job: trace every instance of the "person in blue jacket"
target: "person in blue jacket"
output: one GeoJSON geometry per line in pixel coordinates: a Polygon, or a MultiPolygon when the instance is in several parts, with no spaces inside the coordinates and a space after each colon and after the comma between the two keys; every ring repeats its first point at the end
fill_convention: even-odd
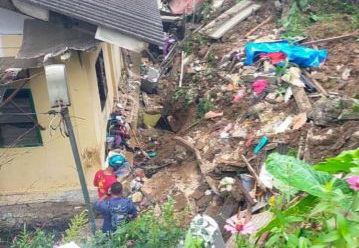
{"type": "Polygon", "coordinates": [[[111,193],[110,197],[106,196],[100,199],[96,206],[96,210],[102,215],[104,219],[102,231],[105,233],[112,233],[116,231],[117,227],[137,217],[138,214],[135,206],[131,199],[122,196],[122,183],[116,182],[112,184],[110,191],[111,193]]]}

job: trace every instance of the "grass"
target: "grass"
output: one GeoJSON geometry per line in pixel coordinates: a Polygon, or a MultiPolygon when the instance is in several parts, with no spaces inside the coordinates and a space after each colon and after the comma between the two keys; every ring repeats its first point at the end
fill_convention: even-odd
{"type": "Polygon", "coordinates": [[[297,36],[304,35],[307,28],[312,25],[316,23],[325,23],[330,24],[337,20],[342,20],[344,15],[348,19],[347,21],[349,26],[343,25],[339,27],[334,26],[329,28],[334,28],[339,32],[349,27],[351,30],[355,30],[359,28],[359,6],[354,3],[355,0],[308,0],[296,0],[291,7],[289,13],[287,20],[279,24],[287,29],[287,32],[282,36],[286,38],[297,36]]]}
{"type": "Polygon", "coordinates": [[[357,103],[353,105],[352,108],[353,112],[358,113],[359,113],[359,103],[357,103]]]}
{"type": "Polygon", "coordinates": [[[213,108],[213,105],[210,99],[205,99],[207,100],[203,100],[198,104],[197,113],[197,118],[201,118],[209,111],[213,108]]]}

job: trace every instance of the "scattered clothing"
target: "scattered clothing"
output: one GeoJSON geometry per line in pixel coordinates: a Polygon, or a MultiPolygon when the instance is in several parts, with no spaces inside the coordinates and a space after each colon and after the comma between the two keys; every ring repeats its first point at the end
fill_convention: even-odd
{"type": "Polygon", "coordinates": [[[252,87],[253,90],[258,97],[266,88],[267,88],[268,84],[267,80],[261,79],[260,79],[253,82],[252,87]]]}

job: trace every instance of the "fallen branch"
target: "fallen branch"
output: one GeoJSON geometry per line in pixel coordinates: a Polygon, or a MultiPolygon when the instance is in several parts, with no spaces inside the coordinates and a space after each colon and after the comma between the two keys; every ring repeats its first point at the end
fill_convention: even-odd
{"type": "Polygon", "coordinates": [[[249,206],[253,206],[255,203],[253,199],[250,195],[249,193],[243,185],[240,179],[237,178],[235,181],[235,183],[238,189],[243,193],[245,198],[246,198],[246,202],[247,201],[249,206]]]}
{"type": "Polygon", "coordinates": [[[206,181],[211,188],[214,193],[218,194],[217,186],[216,186],[214,181],[208,174],[210,170],[207,169],[209,168],[204,168],[207,166],[205,165],[210,163],[208,162],[206,163],[202,158],[200,153],[198,149],[193,145],[189,142],[182,138],[178,136],[175,136],[174,139],[179,142],[185,147],[193,152],[196,158],[196,161],[198,164],[201,172],[205,178],[206,181]]]}
{"type": "Polygon", "coordinates": [[[310,78],[317,89],[319,89],[319,90],[323,95],[327,97],[328,96],[329,96],[328,92],[323,88],[321,84],[310,75],[308,71],[304,70],[302,71],[304,71],[304,75],[310,78]]]}
{"type": "Polygon", "coordinates": [[[265,191],[269,190],[267,188],[262,182],[252,166],[250,164],[247,159],[244,155],[241,155],[241,156],[243,160],[246,164],[250,173],[251,173],[253,177],[254,176],[257,182],[259,187],[263,190],[265,191]]]}
{"type": "Polygon", "coordinates": [[[272,20],[272,16],[269,16],[266,20],[261,23],[254,28],[244,35],[244,38],[246,38],[251,35],[260,28],[271,21],[272,20]]]}
{"type": "Polygon", "coordinates": [[[184,74],[184,69],[185,65],[184,63],[185,57],[185,53],[183,50],[181,53],[181,68],[180,75],[179,84],[179,88],[183,87],[182,86],[184,74]]]}
{"type": "Polygon", "coordinates": [[[354,32],[354,33],[344,35],[333,37],[322,39],[314,41],[304,42],[306,43],[301,43],[301,45],[310,45],[326,42],[332,41],[336,40],[341,39],[352,37],[358,35],[358,32],[354,32]]]}

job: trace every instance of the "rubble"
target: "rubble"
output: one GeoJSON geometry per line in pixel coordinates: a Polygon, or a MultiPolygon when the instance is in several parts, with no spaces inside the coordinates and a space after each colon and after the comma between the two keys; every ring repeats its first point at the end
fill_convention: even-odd
{"type": "MultiPolygon", "coordinates": [[[[276,190],[271,181],[263,170],[266,157],[270,152],[278,152],[282,154],[293,153],[295,157],[314,163],[338,153],[345,149],[352,149],[359,146],[359,114],[356,110],[358,103],[354,78],[359,70],[352,57],[346,56],[351,60],[351,65],[340,65],[338,72],[335,67],[339,65],[331,48],[321,45],[310,47],[309,44],[320,44],[326,40],[302,42],[311,37],[298,37],[294,46],[289,40],[282,40],[280,30],[273,28],[274,17],[267,14],[244,19],[253,13],[249,8],[264,10],[264,6],[260,7],[250,1],[241,1],[209,21],[205,28],[195,24],[193,36],[198,36],[199,41],[191,47],[191,53],[184,50],[170,52],[172,58],[165,61],[167,67],[177,61],[177,67],[171,68],[176,77],[166,75],[159,79],[159,85],[164,84],[163,88],[171,88],[160,102],[166,105],[166,119],[173,133],[166,135],[165,142],[154,146],[171,151],[171,163],[167,163],[158,150],[159,163],[146,167],[158,173],[170,167],[180,167],[183,162],[192,159],[198,166],[201,183],[190,197],[199,211],[214,216],[223,216],[215,219],[219,225],[223,227],[223,220],[243,211],[252,213],[256,205],[265,205],[268,199],[276,190]],[[174,141],[176,146],[168,145],[174,141]]],[[[182,48],[179,43],[174,49],[182,48]]],[[[222,1],[218,1],[218,6],[222,5],[222,1]]],[[[346,46],[341,46],[344,52],[346,46]]],[[[329,39],[334,43],[336,39],[329,39]]],[[[266,220],[271,218],[265,215],[266,220]]]]}

